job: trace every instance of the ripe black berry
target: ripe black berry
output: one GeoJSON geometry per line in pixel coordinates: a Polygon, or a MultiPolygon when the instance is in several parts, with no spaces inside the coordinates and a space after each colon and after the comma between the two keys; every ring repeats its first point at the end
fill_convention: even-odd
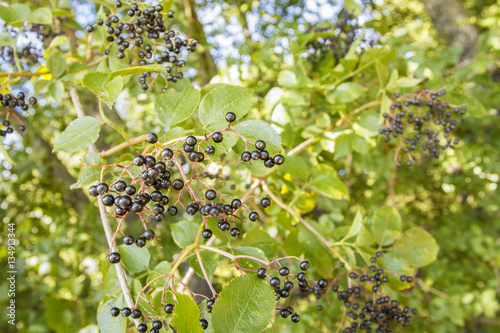
{"type": "Polygon", "coordinates": [[[97,197],[99,193],[97,191],[97,186],[91,186],[88,191],[89,195],[93,197],[97,197]]]}
{"type": "Polygon", "coordinates": [[[173,156],[173,151],[171,149],[167,148],[166,148],[162,151],[161,156],[162,158],[166,160],[170,160],[173,156]]]}
{"type": "Polygon", "coordinates": [[[150,168],[151,168],[156,164],[156,160],[154,156],[153,156],[150,155],[145,157],[145,165],[150,168]]]}
{"type": "Polygon", "coordinates": [[[127,185],[125,189],[125,193],[129,195],[134,195],[136,192],[136,188],[132,185],[127,185]]]}
{"type": "Polygon", "coordinates": [[[273,277],[270,281],[270,285],[273,287],[278,287],[280,284],[280,279],[276,277],[273,277]]]}
{"type": "Polygon", "coordinates": [[[246,162],[250,161],[251,157],[251,153],[247,151],[246,151],[241,154],[241,160],[245,162],[246,162]]]}
{"type": "Polygon", "coordinates": [[[283,164],[285,159],[284,158],[282,155],[278,154],[273,157],[273,160],[274,164],[278,165],[282,165],[283,164]]]}
{"type": "Polygon", "coordinates": [[[256,150],[254,150],[251,154],[251,158],[254,160],[259,160],[260,158],[260,152],[256,150]]]}
{"type": "Polygon", "coordinates": [[[112,317],[117,317],[120,313],[120,309],[116,307],[112,307],[114,308],[111,308],[110,313],[112,317]]]}
{"type": "Polygon", "coordinates": [[[275,163],[274,163],[273,159],[269,158],[264,161],[264,165],[268,168],[272,168],[273,167],[275,163]]]}
{"type": "Polygon", "coordinates": [[[201,326],[204,330],[208,328],[208,324],[209,325],[207,320],[205,319],[200,319],[200,322],[201,326]]]}
{"type": "Polygon", "coordinates": [[[255,148],[258,150],[264,150],[266,146],[265,142],[262,140],[257,140],[255,144],[255,148]]]}
{"type": "Polygon", "coordinates": [[[120,262],[121,257],[119,253],[117,252],[112,252],[109,256],[108,258],[109,262],[115,264],[120,262]]]}
{"type": "Polygon", "coordinates": [[[152,144],[156,143],[158,141],[158,137],[157,134],[153,133],[149,133],[147,137],[147,141],[152,144]]]}
{"type": "Polygon", "coordinates": [[[236,120],[236,115],[232,112],[228,112],[227,114],[226,112],[225,118],[227,122],[232,123],[236,120]]]}
{"type": "Polygon", "coordinates": [[[300,281],[304,281],[304,283],[307,279],[307,277],[305,273],[303,272],[299,272],[297,275],[297,280],[300,281]]]}
{"type": "Polygon", "coordinates": [[[264,208],[268,208],[271,204],[271,200],[267,198],[262,198],[261,201],[261,206],[264,208]]]}
{"type": "Polygon", "coordinates": [[[141,248],[145,246],[146,244],[146,239],[143,237],[138,237],[135,242],[137,247],[141,248]]]}
{"type": "Polygon", "coordinates": [[[207,146],[205,150],[205,152],[207,155],[211,155],[215,154],[215,148],[212,146],[207,146]]]}
{"type": "Polygon", "coordinates": [[[294,323],[298,323],[300,320],[300,316],[298,314],[294,314],[293,316],[292,314],[291,321],[294,323]]]}
{"type": "Polygon", "coordinates": [[[287,267],[283,267],[279,270],[279,274],[282,276],[287,276],[289,273],[289,269],[287,267]]]}
{"type": "Polygon", "coordinates": [[[134,157],[133,162],[136,166],[140,166],[144,165],[146,161],[144,157],[142,155],[138,155],[134,157]]]}
{"type": "Polygon", "coordinates": [[[259,217],[259,214],[256,212],[254,211],[249,214],[249,219],[252,221],[257,221],[259,217]]]}
{"type": "Polygon", "coordinates": [[[318,281],[318,286],[323,289],[327,287],[328,283],[326,279],[321,279],[319,280],[318,281]]]}
{"type": "Polygon", "coordinates": [[[284,284],[283,289],[290,291],[292,290],[294,285],[293,282],[289,281],[286,281],[284,284]]]}
{"type": "Polygon", "coordinates": [[[106,206],[112,206],[114,203],[114,198],[113,196],[108,194],[109,195],[105,195],[102,199],[103,204],[106,206]]]}
{"type": "Polygon", "coordinates": [[[172,314],[174,310],[174,305],[169,303],[170,304],[166,304],[166,307],[165,305],[164,309],[167,314],[172,314]]]}
{"type": "Polygon", "coordinates": [[[233,199],[231,203],[232,210],[233,209],[235,210],[238,209],[242,206],[242,204],[241,200],[237,199],[233,199]]]}
{"type": "Polygon", "coordinates": [[[211,201],[215,199],[216,197],[216,192],[214,190],[210,189],[211,190],[206,191],[205,195],[206,199],[211,201]]]}
{"type": "Polygon", "coordinates": [[[133,311],[132,309],[131,316],[132,318],[137,319],[141,317],[142,315],[141,311],[138,309],[134,309],[133,311]]]}
{"type": "Polygon", "coordinates": [[[125,317],[127,317],[131,315],[131,309],[127,307],[124,307],[121,311],[121,315],[125,317]]]}
{"type": "Polygon", "coordinates": [[[155,233],[150,229],[146,229],[148,230],[145,230],[144,234],[144,238],[147,240],[153,240],[155,237],[155,233]]]}
{"type": "Polygon", "coordinates": [[[134,242],[134,237],[130,235],[126,235],[125,237],[124,235],[123,241],[125,245],[132,245],[134,242]]]}
{"type": "Polygon", "coordinates": [[[174,216],[178,213],[178,209],[174,206],[170,206],[167,210],[167,213],[172,216],[174,216]]]}
{"type": "Polygon", "coordinates": [[[153,322],[152,327],[157,330],[158,330],[162,328],[162,322],[158,320],[157,320],[153,322]]]}
{"type": "Polygon", "coordinates": [[[310,265],[308,261],[302,261],[300,264],[300,269],[303,271],[307,271],[309,269],[310,265]]]}
{"type": "Polygon", "coordinates": [[[288,310],[287,309],[283,309],[280,311],[280,315],[281,317],[287,319],[290,314],[288,310]]]}
{"type": "Polygon", "coordinates": [[[218,227],[223,231],[224,231],[224,232],[229,230],[230,229],[230,225],[227,221],[221,220],[222,222],[219,221],[218,227]]]}
{"type": "Polygon", "coordinates": [[[215,143],[219,143],[223,141],[223,134],[219,132],[215,132],[212,137],[212,138],[215,143]]]}
{"type": "Polygon", "coordinates": [[[185,141],[186,145],[191,146],[195,146],[197,142],[197,139],[193,136],[188,136],[185,141]]]}
{"type": "Polygon", "coordinates": [[[257,274],[259,278],[263,279],[265,278],[267,274],[266,273],[266,269],[264,268],[260,268],[257,270],[257,274]]]}
{"type": "Polygon", "coordinates": [[[109,190],[109,186],[105,183],[101,183],[97,185],[97,192],[100,194],[106,194],[109,190]]]}
{"type": "Polygon", "coordinates": [[[115,191],[116,189],[119,193],[120,192],[124,191],[127,185],[125,181],[124,181],[121,180],[116,182],[114,188],[115,186],[115,191]]]}
{"type": "Polygon", "coordinates": [[[208,238],[212,237],[212,231],[209,229],[204,229],[202,232],[202,237],[206,239],[210,239],[208,238]]]}
{"type": "Polygon", "coordinates": [[[173,181],[172,186],[175,190],[181,190],[184,186],[184,182],[182,180],[178,179],[177,179],[173,181]]]}
{"type": "Polygon", "coordinates": [[[233,237],[237,237],[239,236],[241,232],[240,233],[240,229],[237,228],[235,227],[231,229],[230,232],[231,236],[233,237]]]}
{"type": "Polygon", "coordinates": [[[142,323],[138,325],[137,328],[138,332],[147,332],[148,327],[147,326],[146,324],[142,323]]]}

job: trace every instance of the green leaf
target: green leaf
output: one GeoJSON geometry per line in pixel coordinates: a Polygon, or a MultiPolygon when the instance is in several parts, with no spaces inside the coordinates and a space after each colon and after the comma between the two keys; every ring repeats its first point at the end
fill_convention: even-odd
{"type": "Polygon", "coordinates": [[[52,22],[52,15],[51,11],[47,8],[41,7],[42,8],[38,8],[29,14],[28,18],[25,20],[28,22],[42,24],[49,24],[49,26],[52,22]]]}
{"type": "Polygon", "coordinates": [[[398,211],[393,207],[388,206],[384,206],[379,208],[374,212],[372,224],[372,229],[375,239],[379,245],[385,246],[393,243],[395,239],[399,236],[401,232],[402,224],[401,218],[398,211]]]}
{"type": "Polygon", "coordinates": [[[110,76],[110,80],[111,80],[118,76],[123,76],[141,73],[146,72],[164,72],[165,70],[163,66],[161,65],[156,65],[152,65],[142,66],[130,67],[118,70],[111,72],[110,76]]]}
{"type": "Polygon", "coordinates": [[[359,15],[362,11],[362,10],[359,4],[358,4],[353,0],[344,0],[344,6],[347,12],[351,13],[355,15],[359,15]]]}
{"type": "MultiPolygon", "coordinates": [[[[209,251],[201,251],[200,254],[201,259],[206,272],[209,278],[212,278],[215,271],[217,267],[218,263],[217,261],[218,255],[213,252],[209,251]]],[[[196,273],[199,276],[204,279],[204,276],[197,258],[196,255],[190,259],[190,265],[196,273]]]]}
{"type": "Polygon", "coordinates": [[[64,73],[66,68],[66,60],[62,53],[58,50],[57,49],[53,49],[50,53],[46,60],[47,62],[47,67],[49,71],[52,75],[53,77],[57,78],[61,77],[64,73]]]}
{"type": "Polygon", "coordinates": [[[106,73],[97,71],[93,71],[88,73],[83,77],[82,81],[82,85],[90,90],[99,98],[103,101],[111,108],[116,99],[121,92],[123,87],[123,79],[119,76],[110,81],[110,76],[106,73]]]}
{"type": "Polygon", "coordinates": [[[381,87],[383,88],[387,84],[389,77],[388,69],[387,68],[379,59],[375,60],[375,64],[380,86],[381,87]]]}
{"type": "Polygon", "coordinates": [[[284,70],[279,73],[278,76],[277,80],[279,85],[285,87],[292,87],[296,85],[297,84],[297,80],[296,76],[292,71],[288,70],[284,70]]]}
{"type": "Polygon", "coordinates": [[[94,117],[87,116],[79,118],[71,122],[68,126],[57,138],[53,151],[73,152],[91,145],[98,139],[100,127],[98,122],[94,117]]]}
{"type": "Polygon", "coordinates": [[[199,224],[190,222],[179,222],[171,225],[172,236],[175,242],[180,248],[184,248],[192,244],[194,244],[199,227],[199,224]]]}
{"type": "Polygon", "coordinates": [[[60,81],[51,81],[48,86],[48,90],[49,96],[51,96],[55,101],[59,103],[61,100],[64,94],[64,86],[62,82],[60,81]]]}
{"type": "Polygon", "coordinates": [[[269,235],[267,231],[261,227],[255,226],[246,232],[243,240],[239,244],[242,246],[253,246],[260,249],[265,253],[267,257],[272,258],[277,255],[279,246],[275,239],[269,235]]]}
{"type": "Polygon", "coordinates": [[[12,22],[17,22],[21,23],[26,20],[30,13],[30,9],[27,5],[15,3],[8,6],[3,6],[5,5],[0,6],[0,18],[4,20],[6,25],[12,22]]]}
{"type": "Polygon", "coordinates": [[[211,90],[202,99],[199,110],[199,116],[200,120],[203,124],[214,123],[221,123],[225,122],[225,117],[226,113],[231,112],[235,113],[237,120],[240,120],[249,110],[252,104],[252,92],[242,87],[231,85],[221,85],[211,90]]]}
{"type": "MultiPolygon", "coordinates": [[[[235,255],[248,255],[266,261],[268,261],[264,252],[260,249],[255,247],[249,246],[240,246],[232,248],[235,255]]],[[[257,270],[260,266],[259,262],[249,259],[238,259],[238,262],[241,267],[249,269],[257,270]]]]}
{"type": "Polygon", "coordinates": [[[361,230],[363,226],[363,218],[359,210],[358,210],[356,214],[350,229],[346,235],[344,236],[343,240],[346,240],[357,235],[361,230]]]}
{"type": "Polygon", "coordinates": [[[99,180],[102,168],[98,166],[85,166],[83,169],[81,174],[76,183],[72,184],[69,189],[83,188],[82,187],[89,185],[98,180],[99,180]]]}
{"type": "Polygon", "coordinates": [[[348,103],[354,101],[363,95],[365,88],[361,85],[357,83],[351,82],[347,82],[339,85],[333,92],[333,99],[335,102],[348,103]]]}
{"type": "Polygon", "coordinates": [[[0,32],[0,46],[7,46],[14,47],[15,45],[15,40],[11,35],[10,33],[6,32],[0,32]]]}
{"type": "Polygon", "coordinates": [[[60,35],[62,36],[56,36],[51,42],[48,48],[46,49],[50,50],[50,49],[58,47],[65,44],[65,43],[69,41],[68,37],[66,36],[60,35]]]}
{"type": "Polygon", "coordinates": [[[258,278],[255,274],[251,274],[238,277],[230,281],[222,291],[219,298],[213,307],[212,316],[212,322],[214,326],[214,331],[220,333],[259,333],[263,331],[271,321],[276,303],[275,296],[272,287],[263,280],[258,278]]]}
{"type": "Polygon", "coordinates": [[[139,273],[148,269],[150,259],[150,255],[148,249],[144,247],[140,248],[136,246],[121,245],[118,252],[120,253],[121,257],[121,261],[126,269],[134,273],[139,273]]]}
{"type": "Polygon", "coordinates": [[[175,328],[178,333],[195,333],[197,332],[202,333],[203,331],[199,321],[199,310],[196,304],[192,298],[187,295],[183,295],[175,293],[176,300],[176,304],[174,306],[174,312],[171,324],[172,327],[175,328]]]}
{"type": "Polygon", "coordinates": [[[422,80],[423,79],[406,77],[402,77],[398,79],[397,82],[398,87],[402,88],[406,88],[413,87],[419,84],[422,80]]]}
{"type": "Polygon", "coordinates": [[[160,95],[155,101],[154,111],[161,122],[169,127],[172,127],[188,119],[197,107],[200,99],[200,91],[193,86],[187,86],[182,93],[170,90],[160,95]]]}
{"type": "MultiPolygon", "coordinates": [[[[168,262],[164,261],[162,261],[154,268],[148,276],[147,281],[148,284],[154,279],[162,275],[169,273],[171,270],[171,266],[168,262]]],[[[168,277],[164,277],[157,280],[151,284],[151,287],[154,288],[164,287],[168,277]]]]}
{"type": "Polygon", "coordinates": [[[108,301],[101,306],[98,311],[97,321],[99,326],[100,332],[111,332],[124,333],[126,330],[126,323],[127,319],[121,315],[117,317],[113,317],[109,314],[112,307],[117,307],[121,309],[125,306],[125,303],[123,295],[120,295],[115,298],[108,301]]]}
{"type": "Polygon", "coordinates": [[[251,120],[236,124],[233,128],[241,134],[248,140],[255,142],[260,139],[266,141],[266,150],[271,154],[275,154],[281,150],[281,139],[279,135],[274,128],[265,122],[260,120],[251,120]]]}
{"type": "Polygon", "coordinates": [[[314,178],[312,182],[312,185],[317,192],[329,198],[339,200],[345,199],[349,200],[349,196],[348,191],[344,183],[337,177],[331,174],[323,174],[325,175],[320,175],[314,178]]]}
{"type": "Polygon", "coordinates": [[[422,267],[428,265],[436,260],[439,249],[439,247],[432,235],[420,227],[415,227],[406,231],[401,238],[396,241],[392,250],[396,256],[405,259],[412,267],[422,267]]]}

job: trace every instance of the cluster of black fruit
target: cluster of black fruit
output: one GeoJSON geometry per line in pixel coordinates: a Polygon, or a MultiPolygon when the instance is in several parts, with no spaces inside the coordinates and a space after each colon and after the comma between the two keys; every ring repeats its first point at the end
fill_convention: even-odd
{"type": "MultiPolygon", "coordinates": [[[[379,133],[385,137],[384,140],[389,143],[391,137],[398,138],[404,145],[403,151],[409,156],[406,164],[411,165],[413,160],[412,156],[412,152],[419,148],[433,158],[438,158],[441,154],[441,152],[449,148],[454,149],[459,142],[459,140],[453,137],[453,133],[457,128],[459,124],[464,122],[463,117],[466,110],[466,106],[453,106],[439,99],[447,92],[443,89],[436,92],[425,90],[419,98],[415,97],[407,99],[404,102],[396,101],[402,97],[398,94],[395,95],[396,102],[390,106],[390,112],[382,114],[385,119],[385,126],[379,130],[379,133]]],[[[397,161],[397,166],[402,166],[401,162],[397,161]]]]}
{"type": "MultiPolygon", "coordinates": [[[[109,16],[106,20],[97,19],[95,24],[86,27],[86,32],[91,32],[99,26],[105,26],[108,34],[107,41],[111,44],[116,43],[118,50],[116,56],[121,59],[126,56],[125,51],[134,49],[138,51],[133,55],[139,58],[138,65],[143,66],[149,63],[165,64],[164,68],[167,73],[165,77],[167,82],[176,82],[184,77],[180,69],[186,65],[185,58],[188,52],[194,52],[199,42],[195,39],[188,41],[183,33],[172,29],[168,29],[162,13],[163,9],[162,5],[150,6],[141,10],[142,4],[131,3],[129,8],[118,14],[109,16]]],[[[151,72],[144,72],[139,81],[143,90],[148,90],[147,78],[151,76],[151,72]]],[[[115,1],[115,8],[122,8],[122,1],[115,1]]],[[[175,15],[173,11],[168,11],[166,17],[170,19],[175,15]]],[[[104,54],[109,55],[109,47],[104,54]]]]}
{"type": "MultiPolygon", "coordinates": [[[[382,294],[381,286],[390,281],[382,268],[375,266],[378,257],[382,256],[382,252],[377,252],[375,256],[370,259],[371,265],[357,273],[355,272],[350,272],[347,277],[354,282],[354,287],[344,288],[335,283],[331,287],[332,291],[336,292],[338,300],[344,303],[345,308],[350,310],[347,314],[349,322],[343,332],[346,333],[352,333],[361,331],[372,332],[372,326],[376,326],[375,332],[392,333],[390,326],[394,323],[407,327],[417,312],[416,308],[411,310],[407,307],[403,308],[398,302],[382,294]]],[[[403,276],[400,281],[412,282],[413,278],[403,276]]]]}
{"type": "MultiPolygon", "coordinates": [[[[9,109],[10,110],[5,112],[17,112],[16,109],[20,109],[26,112],[29,108],[29,105],[37,105],[37,98],[33,97],[26,98],[24,92],[20,92],[16,95],[8,94],[0,94],[0,102],[1,106],[9,109]]],[[[4,126],[0,131],[0,136],[5,136],[14,132],[14,129],[11,125],[10,120],[3,120],[2,125],[4,126]]],[[[24,132],[26,128],[22,124],[18,126],[18,132],[24,132]]]]}
{"type": "MultiPolygon", "coordinates": [[[[298,287],[302,292],[306,292],[309,288],[305,271],[307,271],[310,267],[309,262],[304,260],[299,265],[301,271],[296,275],[290,274],[290,269],[284,266],[279,268],[278,274],[286,280],[281,288],[281,281],[279,277],[272,277],[268,275],[268,270],[265,268],[259,268],[257,271],[257,276],[262,279],[269,278],[269,284],[274,288],[276,299],[278,300],[282,298],[285,299],[289,297],[294,287],[294,283],[292,282],[290,277],[295,277],[298,281],[298,287]]],[[[280,316],[285,319],[291,316],[291,321],[297,324],[300,320],[300,315],[290,306],[283,308],[276,308],[280,312],[280,316]]],[[[326,287],[326,279],[325,282],[325,286],[321,288],[326,287]]]]}
{"type": "MultiPolygon", "coordinates": [[[[310,41],[306,44],[308,61],[312,63],[314,68],[316,64],[322,61],[327,55],[332,54],[334,62],[333,66],[337,65],[340,61],[348,53],[356,39],[360,36],[360,32],[364,29],[358,24],[357,20],[352,13],[347,13],[338,20],[336,24],[326,27],[311,27],[308,32],[313,32],[316,34],[320,34],[323,36],[310,41]],[[324,34],[332,32],[327,36],[324,34]]],[[[375,42],[375,40],[368,40],[364,37],[359,47],[365,47],[372,46],[375,42]]]]}
{"type": "MultiPolygon", "coordinates": [[[[185,185],[183,179],[174,179],[174,171],[171,167],[176,166],[172,159],[176,153],[181,155],[179,159],[186,155],[192,163],[199,163],[205,160],[205,155],[200,150],[200,144],[195,136],[187,136],[181,149],[164,148],[160,154],[162,160],[157,161],[156,157],[152,155],[138,155],[133,158],[133,163],[143,169],[138,182],[143,182],[139,192],[133,184],[127,184],[124,180],[119,180],[111,184],[102,183],[89,187],[89,193],[93,198],[102,195],[102,202],[105,206],[114,207],[114,216],[122,217],[129,213],[138,214],[144,211],[152,212],[153,220],[159,222],[164,221],[167,215],[174,216],[178,214],[178,209],[174,204],[166,208],[170,200],[162,191],[181,191],[185,185]],[[152,207],[146,207],[150,201],[154,203],[152,207]]],[[[238,237],[241,233],[240,229],[231,225],[228,220],[245,204],[238,198],[232,199],[231,203],[223,203],[220,195],[219,202],[215,203],[218,193],[213,189],[208,189],[204,194],[207,203],[201,201],[190,202],[185,208],[185,212],[192,216],[198,213],[207,218],[219,218],[218,227],[223,231],[229,231],[232,237],[238,237]]],[[[127,245],[135,244],[141,248],[145,246],[147,241],[155,239],[155,233],[150,229],[146,229],[142,235],[136,239],[131,235],[124,236],[123,242],[127,245]]],[[[212,139],[215,144],[223,141],[223,133],[215,132],[205,137],[206,142],[212,139]]],[[[112,252],[108,258],[111,263],[118,263],[121,258],[119,252],[112,252]]],[[[147,139],[150,144],[157,144],[158,136],[154,133],[149,133],[147,139]]],[[[251,211],[248,216],[249,221],[255,221],[259,220],[259,214],[255,211],[251,211]]],[[[271,200],[267,198],[261,198],[261,206],[266,209],[271,205],[271,200]]],[[[203,229],[202,236],[206,239],[212,237],[212,229],[203,229]]],[[[214,146],[208,145],[205,150],[205,154],[212,155],[216,152],[214,146]]],[[[266,143],[260,139],[255,145],[262,153],[266,143]]],[[[225,116],[229,123],[233,123],[236,117],[233,113],[229,113],[225,116]]],[[[273,157],[280,165],[285,160],[280,154],[273,157]]]]}
{"type": "MultiPolygon", "coordinates": [[[[43,58],[43,55],[45,51],[45,46],[49,44],[51,40],[62,32],[58,29],[54,30],[50,27],[40,24],[30,23],[19,27],[5,26],[2,30],[10,34],[13,40],[16,44],[17,61],[22,65],[24,70],[26,70],[30,67],[39,64],[43,58]],[[22,39],[17,38],[18,35],[22,35],[22,39]]],[[[12,66],[16,66],[16,61],[13,47],[4,45],[0,47],[0,56],[4,62],[6,62],[12,66]]]]}

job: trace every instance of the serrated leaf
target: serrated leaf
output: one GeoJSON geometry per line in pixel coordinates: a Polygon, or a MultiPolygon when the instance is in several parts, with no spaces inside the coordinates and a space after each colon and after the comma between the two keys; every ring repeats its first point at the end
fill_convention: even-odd
{"type": "MultiPolygon", "coordinates": [[[[235,255],[246,255],[251,256],[265,261],[269,261],[268,260],[264,252],[260,249],[255,247],[249,246],[240,246],[232,248],[235,255]]],[[[242,258],[243,259],[238,259],[238,262],[241,267],[255,270],[259,268],[260,266],[259,262],[250,259],[246,259],[242,258]]]]}
{"type": "MultiPolygon", "coordinates": [[[[168,262],[164,261],[162,261],[154,268],[148,276],[147,281],[148,284],[154,279],[165,274],[169,273],[171,270],[171,266],[168,262]]],[[[164,277],[157,280],[151,284],[151,287],[156,288],[164,287],[168,277],[164,277]]]]}
{"type": "Polygon", "coordinates": [[[281,149],[281,138],[274,128],[265,122],[260,120],[251,120],[236,124],[233,128],[241,134],[248,140],[255,142],[260,139],[266,141],[266,150],[271,154],[278,153],[281,149]]]}
{"type": "Polygon", "coordinates": [[[188,86],[180,93],[170,90],[162,94],[156,99],[154,108],[157,116],[161,122],[169,127],[175,126],[189,118],[196,108],[200,99],[200,91],[194,88],[194,86],[188,86]]]}
{"type": "Polygon", "coordinates": [[[199,227],[199,224],[190,222],[179,222],[171,225],[172,236],[175,242],[180,248],[184,248],[192,244],[194,244],[199,227]]]}
{"type": "Polygon", "coordinates": [[[292,71],[288,70],[283,70],[285,71],[281,71],[278,75],[277,81],[280,86],[287,87],[292,87],[296,85],[297,84],[297,80],[296,76],[292,71]]]}
{"type": "Polygon", "coordinates": [[[102,168],[98,166],[85,166],[83,169],[81,174],[76,183],[72,184],[69,189],[83,188],[82,187],[89,185],[98,180],[99,180],[102,168]]]}
{"type": "Polygon", "coordinates": [[[242,87],[231,85],[221,85],[209,91],[202,99],[199,109],[199,116],[200,120],[203,124],[214,123],[220,123],[225,122],[225,116],[227,112],[232,112],[236,114],[236,119],[239,120],[248,112],[252,104],[252,92],[242,87]]]}
{"type": "Polygon", "coordinates": [[[66,60],[62,53],[58,50],[57,49],[53,49],[50,53],[46,60],[47,62],[47,67],[50,73],[51,73],[53,77],[57,78],[61,77],[64,73],[66,68],[66,60]]]}
{"type": "Polygon", "coordinates": [[[263,280],[258,278],[255,274],[251,274],[238,277],[230,281],[222,291],[218,300],[214,305],[212,313],[212,322],[214,326],[214,331],[220,333],[259,333],[263,331],[271,321],[276,303],[274,292],[271,286],[263,280]]]}
{"type": "Polygon", "coordinates": [[[123,295],[120,295],[115,298],[108,301],[101,306],[98,312],[97,320],[100,332],[109,332],[124,333],[126,330],[126,318],[122,316],[114,317],[110,316],[110,311],[112,307],[117,307],[121,309],[125,306],[125,303],[123,295]]]}
{"type": "Polygon", "coordinates": [[[396,241],[392,250],[397,257],[405,259],[412,267],[422,267],[428,265],[436,260],[439,248],[433,236],[422,228],[420,227],[415,227],[406,231],[401,238],[396,241]]]}
{"type": "Polygon", "coordinates": [[[140,248],[134,245],[130,246],[126,245],[121,245],[118,252],[121,256],[121,261],[126,269],[134,273],[139,273],[148,269],[150,259],[150,255],[148,249],[144,247],[140,248]]]}
{"type": "Polygon", "coordinates": [[[29,14],[28,18],[25,20],[28,22],[42,24],[49,24],[49,26],[52,22],[52,15],[51,11],[47,8],[41,7],[42,8],[38,8],[29,14]]]}
{"type": "Polygon", "coordinates": [[[339,85],[333,92],[333,101],[338,102],[344,103],[348,103],[354,101],[363,95],[365,88],[361,85],[357,83],[351,82],[347,82],[339,85]]]}
{"type": "Polygon", "coordinates": [[[343,240],[346,240],[357,235],[361,230],[361,229],[363,226],[363,218],[359,210],[358,210],[356,214],[352,224],[348,232],[344,237],[343,240]]]}
{"type": "Polygon", "coordinates": [[[51,96],[55,101],[59,103],[61,100],[64,94],[64,86],[62,82],[60,81],[55,81],[51,82],[50,82],[48,86],[48,90],[49,96],[51,96]]]}
{"type": "Polygon", "coordinates": [[[255,226],[250,229],[250,230],[246,232],[244,237],[240,244],[242,246],[253,246],[260,249],[265,253],[267,257],[272,258],[276,256],[278,251],[279,246],[275,239],[269,235],[267,231],[261,227],[255,226]]]}
{"type": "Polygon", "coordinates": [[[196,304],[192,298],[187,295],[182,295],[175,292],[176,302],[174,308],[174,312],[171,324],[172,327],[176,329],[177,333],[202,333],[203,331],[199,321],[199,310],[196,304]]]}
{"type": "Polygon", "coordinates": [[[30,9],[27,5],[15,3],[8,6],[0,6],[0,18],[5,21],[5,24],[9,24],[12,22],[17,22],[21,23],[21,22],[26,20],[30,13],[30,9]]]}
{"type": "Polygon", "coordinates": [[[379,208],[374,212],[372,224],[372,229],[375,239],[379,245],[385,246],[393,243],[397,236],[401,233],[402,223],[401,218],[398,211],[393,207],[388,206],[384,206],[379,208]]]}
{"type": "Polygon", "coordinates": [[[110,80],[111,80],[118,76],[123,76],[141,73],[146,72],[164,72],[165,70],[163,66],[161,65],[156,65],[152,65],[140,66],[130,67],[118,70],[111,72],[110,76],[110,80]]]}
{"type": "Polygon", "coordinates": [[[85,117],[79,118],[71,122],[65,130],[60,134],[55,143],[53,151],[73,152],[79,149],[86,148],[95,142],[98,138],[100,129],[99,122],[94,118],[86,115],[85,117]]]}

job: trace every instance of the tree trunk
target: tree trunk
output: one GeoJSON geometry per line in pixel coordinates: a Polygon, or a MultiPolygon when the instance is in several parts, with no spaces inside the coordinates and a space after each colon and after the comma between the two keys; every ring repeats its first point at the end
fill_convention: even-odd
{"type": "Polygon", "coordinates": [[[456,23],[468,19],[468,14],[461,0],[421,0],[426,7],[429,15],[440,37],[446,40],[447,44],[459,46],[463,50],[461,58],[463,60],[472,58],[476,53],[476,44],[479,32],[474,25],[463,25],[456,23]]]}

